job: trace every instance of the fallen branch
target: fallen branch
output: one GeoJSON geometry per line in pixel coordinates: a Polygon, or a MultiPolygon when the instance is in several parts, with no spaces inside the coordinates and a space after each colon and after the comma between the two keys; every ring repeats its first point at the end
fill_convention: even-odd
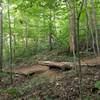
{"type": "MultiPolygon", "coordinates": [[[[72,62],[61,62],[47,61],[38,61],[39,66],[40,65],[52,67],[54,68],[55,66],[55,68],[66,69],[71,69],[75,67],[75,65],[78,66],[78,65],[77,61],[76,63],[72,62]]],[[[89,63],[81,62],[81,66],[93,67],[98,66],[100,65],[100,64],[89,63]]]]}

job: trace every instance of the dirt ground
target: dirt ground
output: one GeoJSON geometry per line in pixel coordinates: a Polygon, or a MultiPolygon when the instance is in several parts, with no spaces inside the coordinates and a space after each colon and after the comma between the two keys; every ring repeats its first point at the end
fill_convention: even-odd
{"type": "MultiPolygon", "coordinates": [[[[37,75],[32,75],[27,77],[22,75],[15,74],[13,77],[13,84],[10,84],[10,80],[9,82],[10,77],[6,77],[2,78],[2,80],[0,84],[0,100],[80,100],[79,97],[80,92],[79,91],[79,79],[78,74],[76,74],[75,70],[64,71],[54,70],[49,70],[45,72],[37,75]],[[15,88],[15,86],[18,90],[21,89],[22,86],[24,89],[22,92],[23,93],[17,93],[19,94],[15,95],[10,91],[3,91],[10,87],[13,88],[15,88]],[[29,87],[26,89],[24,88],[29,87]],[[38,77],[37,79],[35,78],[38,77]],[[46,78],[48,79],[45,79],[46,78]]],[[[86,67],[82,67],[82,92],[84,100],[100,100],[100,90],[94,86],[97,81],[100,81],[100,66],[88,67],[90,66],[84,66],[86,67]]],[[[90,60],[86,60],[87,62],[88,63],[92,62],[90,63],[96,62],[100,63],[100,59],[96,60],[96,61],[92,59],[90,62],[90,60]]]]}
{"type": "MultiPolygon", "coordinates": [[[[47,84],[43,84],[38,86],[34,88],[28,93],[26,93],[28,94],[21,97],[22,98],[25,100],[28,100],[30,98],[36,97],[40,100],[49,100],[45,98],[50,98],[50,100],[79,100],[79,79],[75,73],[74,71],[70,71],[65,73],[64,73],[63,78],[61,74],[60,76],[62,77],[60,77],[56,80],[52,82],[47,84]]],[[[100,68],[88,68],[84,67],[82,70],[83,74],[82,72],[83,77],[82,82],[82,90],[84,98],[88,97],[92,98],[89,100],[100,100],[100,90],[96,89],[95,86],[96,81],[100,81],[100,68]]],[[[57,76],[56,77],[57,79],[57,76]]]]}

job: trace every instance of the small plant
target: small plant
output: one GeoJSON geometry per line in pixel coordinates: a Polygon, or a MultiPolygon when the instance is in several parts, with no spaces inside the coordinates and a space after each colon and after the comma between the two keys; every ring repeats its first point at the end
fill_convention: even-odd
{"type": "Polygon", "coordinates": [[[100,91],[100,81],[98,81],[95,83],[95,87],[99,89],[100,91]]]}
{"type": "Polygon", "coordinates": [[[6,92],[11,95],[15,97],[19,95],[21,93],[15,88],[11,87],[7,89],[6,92]]]}
{"type": "Polygon", "coordinates": [[[47,96],[45,96],[45,100],[53,100],[51,97],[47,96]]]}
{"type": "Polygon", "coordinates": [[[91,98],[92,97],[88,96],[87,97],[86,96],[84,100],[91,100],[91,98]]]}
{"type": "Polygon", "coordinates": [[[4,72],[1,71],[0,73],[0,77],[7,77],[8,74],[4,72]]]}

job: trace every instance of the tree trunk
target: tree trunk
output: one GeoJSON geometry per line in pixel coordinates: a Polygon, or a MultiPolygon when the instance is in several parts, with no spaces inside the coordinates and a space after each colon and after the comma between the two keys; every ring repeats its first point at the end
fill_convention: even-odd
{"type": "Polygon", "coordinates": [[[52,44],[52,15],[51,10],[50,8],[50,12],[49,25],[49,30],[50,28],[49,35],[49,50],[51,51],[53,49],[52,44]]]}
{"type": "Polygon", "coordinates": [[[13,60],[15,63],[16,59],[16,37],[14,33],[13,38],[13,60]]]}
{"type": "MultiPolygon", "coordinates": [[[[16,34],[14,32],[13,37],[13,61],[15,64],[16,58],[16,34]]],[[[14,30],[16,25],[15,24],[15,17],[14,20],[14,30]]]]}
{"type": "Polygon", "coordinates": [[[2,0],[0,3],[0,71],[2,71],[3,61],[3,20],[2,15],[3,17],[2,10],[2,6],[1,2],[2,4],[2,0]]]}
{"type": "Polygon", "coordinates": [[[12,51],[13,53],[12,44],[12,35],[11,24],[10,13],[9,4],[9,0],[8,1],[8,18],[9,24],[8,22],[9,26],[9,39],[10,51],[10,68],[11,72],[10,75],[11,83],[13,83],[13,77],[12,73],[13,67],[13,56],[12,51]]]}
{"type": "Polygon", "coordinates": [[[77,71],[77,67],[75,63],[76,61],[76,57],[77,45],[76,32],[76,14],[75,1],[73,0],[73,3],[71,2],[72,5],[69,4],[69,1],[66,2],[66,8],[67,6],[67,2],[70,9],[69,17],[70,27],[70,52],[73,53],[73,57],[76,73],[77,71]]]}
{"type": "Polygon", "coordinates": [[[90,9],[89,15],[89,19],[90,31],[92,39],[92,46],[95,57],[96,56],[96,52],[95,43],[96,45],[95,38],[94,29],[93,22],[92,11],[90,9]]]}
{"type": "Polygon", "coordinates": [[[79,46],[80,36],[79,38],[80,30],[80,18],[82,13],[84,2],[84,0],[82,0],[79,11],[79,13],[77,13],[77,49],[78,61],[78,65],[79,69],[78,67],[79,73],[78,72],[79,78],[79,88],[80,96],[80,100],[83,100],[83,96],[82,87],[82,68],[81,64],[80,51],[79,46]]]}
{"type": "Polygon", "coordinates": [[[87,0],[85,0],[85,5],[86,17],[86,43],[87,41],[86,48],[87,53],[89,49],[89,41],[90,37],[89,39],[90,35],[89,32],[90,34],[89,21],[89,16],[87,6],[87,0]]]}
{"type": "Polygon", "coordinates": [[[28,25],[26,21],[25,24],[25,44],[26,50],[27,52],[28,44],[28,25]]]}
{"type": "MultiPolygon", "coordinates": [[[[89,25],[90,23],[90,28],[92,39],[92,46],[95,57],[96,55],[95,41],[94,34],[92,29],[93,27],[92,26],[92,22],[90,18],[89,25]]],[[[91,19],[91,16],[90,17],[91,19]]]]}
{"type": "Polygon", "coordinates": [[[95,35],[95,41],[97,52],[97,54],[98,56],[100,51],[99,48],[98,35],[97,31],[96,22],[96,11],[94,3],[96,1],[92,0],[91,0],[92,12],[92,17],[93,27],[93,31],[95,35]]]}
{"type": "Polygon", "coordinates": [[[77,47],[76,42],[77,44],[76,39],[76,13],[75,6],[75,2],[73,2],[75,1],[71,2],[72,6],[72,9],[70,9],[69,19],[70,27],[70,52],[76,51],[77,49],[77,47]]]}

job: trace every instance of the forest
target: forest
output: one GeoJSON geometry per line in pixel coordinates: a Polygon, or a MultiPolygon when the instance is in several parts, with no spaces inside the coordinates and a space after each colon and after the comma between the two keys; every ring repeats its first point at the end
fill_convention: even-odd
{"type": "Polygon", "coordinates": [[[100,100],[100,0],[0,0],[0,100],[100,100]]]}

